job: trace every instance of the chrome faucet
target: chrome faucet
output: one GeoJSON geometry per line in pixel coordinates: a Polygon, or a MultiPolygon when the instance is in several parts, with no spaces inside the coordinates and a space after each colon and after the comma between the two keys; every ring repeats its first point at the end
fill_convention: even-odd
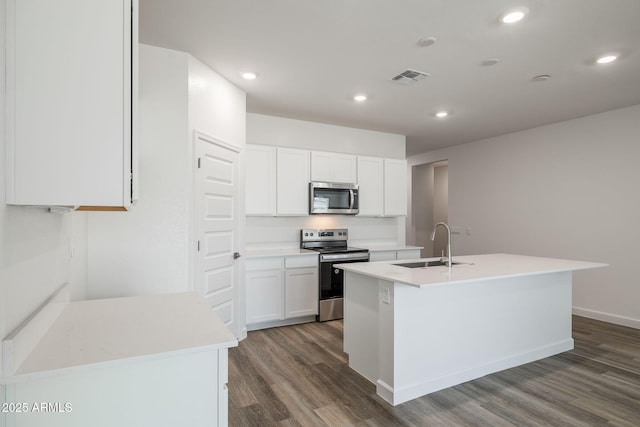
{"type": "MultiPolygon", "coordinates": [[[[450,267],[452,266],[451,240],[451,232],[450,228],[447,224],[443,222],[438,222],[440,223],[437,223],[432,232],[431,237],[431,241],[435,241],[435,236],[438,226],[443,226],[446,228],[447,232],[447,256],[446,265],[450,267]]],[[[442,257],[441,260],[443,259],[442,257]]]]}

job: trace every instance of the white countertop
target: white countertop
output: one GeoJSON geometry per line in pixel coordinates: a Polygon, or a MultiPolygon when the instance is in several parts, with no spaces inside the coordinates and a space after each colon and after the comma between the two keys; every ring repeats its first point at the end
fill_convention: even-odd
{"type": "Polygon", "coordinates": [[[604,267],[608,264],[550,258],[535,257],[509,254],[485,254],[454,257],[452,261],[464,263],[450,267],[443,266],[416,268],[401,267],[393,264],[440,259],[436,258],[407,260],[380,261],[376,262],[335,264],[336,268],[358,273],[368,276],[418,287],[477,281],[481,280],[499,278],[568,271],[604,267]]]}
{"type": "Polygon", "coordinates": [[[237,346],[237,340],[208,305],[205,299],[193,293],[180,293],[81,301],[68,303],[47,332],[8,381],[15,382],[25,379],[76,370],[91,365],[102,365],[129,359],[151,359],[180,353],[232,347],[237,346]]]}
{"type": "MultiPolygon", "coordinates": [[[[424,248],[417,246],[401,245],[402,246],[394,245],[382,245],[368,246],[364,246],[371,252],[386,251],[390,251],[413,250],[420,250],[424,248]]],[[[359,245],[354,245],[357,246],[359,245]]]]}

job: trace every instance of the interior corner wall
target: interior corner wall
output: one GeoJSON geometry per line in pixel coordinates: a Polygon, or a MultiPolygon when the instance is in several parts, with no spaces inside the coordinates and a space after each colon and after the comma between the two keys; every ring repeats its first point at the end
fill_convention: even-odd
{"type": "Polygon", "coordinates": [[[432,163],[428,163],[409,168],[409,174],[411,177],[411,182],[416,184],[411,187],[412,192],[411,196],[410,211],[412,220],[406,223],[410,224],[411,230],[407,234],[407,243],[413,245],[423,247],[421,254],[422,257],[433,257],[433,243],[430,239],[430,235],[434,222],[433,216],[434,210],[434,168],[432,163]]]}
{"type": "Polygon", "coordinates": [[[187,53],[148,45],[139,44],[139,199],[128,212],[88,212],[88,244],[89,298],[99,298],[189,291],[193,290],[193,197],[194,129],[241,148],[245,141],[245,93],[227,81],[187,53]]]}
{"type": "Polygon", "coordinates": [[[188,55],[189,77],[189,128],[197,130],[228,144],[238,147],[242,149],[246,143],[246,96],[245,92],[233,85],[210,68],[191,55],[188,55]]]}
{"type": "Polygon", "coordinates": [[[98,298],[190,291],[188,234],[189,196],[191,187],[188,138],[188,57],[186,53],[140,44],[139,52],[139,199],[128,212],[88,212],[88,242],[89,298],[98,298]]]}
{"type": "Polygon", "coordinates": [[[574,272],[573,302],[575,314],[640,328],[640,289],[636,267],[640,232],[634,226],[640,216],[640,199],[638,195],[640,147],[640,105],[611,111],[414,156],[407,160],[410,166],[448,159],[449,171],[449,225],[470,231],[453,235],[453,255],[501,252],[609,263],[610,267],[574,272]]]}

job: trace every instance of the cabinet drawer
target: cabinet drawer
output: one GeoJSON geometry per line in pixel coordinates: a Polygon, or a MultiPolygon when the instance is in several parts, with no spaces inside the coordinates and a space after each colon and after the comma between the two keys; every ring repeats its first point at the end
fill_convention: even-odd
{"type": "Polygon", "coordinates": [[[318,265],[318,255],[306,255],[302,256],[293,256],[285,258],[285,268],[315,267],[319,266],[318,265]]]}
{"type": "Polygon", "coordinates": [[[398,260],[403,259],[416,259],[421,258],[420,249],[413,249],[409,250],[405,250],[399,251],[397,253],[397,258],[398,260]]]}
{"type": "Polygon", "coordinates": [[[284,257],[266,257],[264,258],[260,258],[248,259],[245,264],[246,271],[266,270],[273,269],[279,269],[283,268],[284,262],[284,257]]]}
{"type": "Polygon", "coordinates": [[[396,258],[396,251],[371,251],[370,254],[370,260],[371,262],[378,261],[395,260],[396,258]]]}

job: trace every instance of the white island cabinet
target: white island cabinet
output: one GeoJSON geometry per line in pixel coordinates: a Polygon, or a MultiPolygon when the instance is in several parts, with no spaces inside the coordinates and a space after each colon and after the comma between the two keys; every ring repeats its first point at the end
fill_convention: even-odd
{"type": "Polygon", "coordinates": [[[7,144],[6,199],[8,204],[25,205],[99,207],[103,209],[123,209],[129,207],[136,196],[136,161],[137,21],[137,0],[7,0],[7,25],[6,126],[7,144]]]}
{"type": "Polygon", "coordinates": [[[0,383],[6,387],[6,405],[23,410],[1,414],[9,427],[57,427],[80,426],[104,427],[123,426],[226,426],[228,422],[228,348],[237,346],[237,340],[210,308],[204,298],[193,293],[169,294],[72,302],[68,302],[68,288],[63,287],[2,342],[3,376],[0,383]]]}
{"type": "Polygon", "coordinates": [[[426,394],[489,374],[553,355],[573,348],[571,324],[572,306],[572,271],[606,266],[605,264],[504,254],[455,257],[453,266],[421,266],[419,264],[438,259],[423,259],[337,264],[336,268],[345,269],[344,316],[344,351],[348,354],[350,367],[376,385],[377,394],[394,406],[426,394]]]}

